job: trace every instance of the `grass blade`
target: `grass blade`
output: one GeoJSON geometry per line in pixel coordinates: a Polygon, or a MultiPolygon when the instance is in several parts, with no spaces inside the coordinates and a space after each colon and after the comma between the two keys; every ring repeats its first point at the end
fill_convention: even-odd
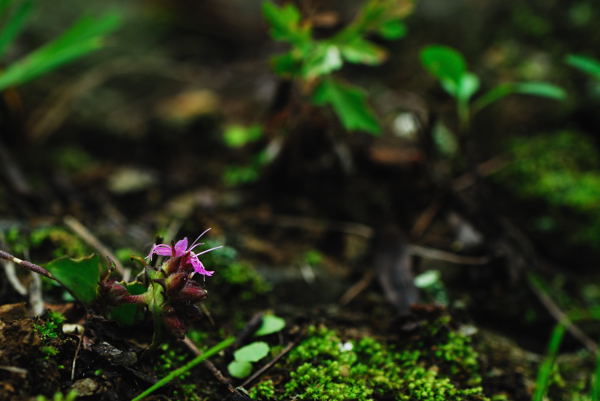
{"type": "Polygon", "coordinates": [[[81,19],[59,37],[39,48],[22,59],[10,65],[3,74],[0,74],[0,91],[12,86],[23,84],[58,67],[101,47],[104,35],[116,28],[120,22],[120,16],[116,14],[108,14],[99,18],[85,17],[81,19]]]}
{"type": "Polygon", "coordinates": [[[213,355],[233,344],[236,338],[229,337],[195,358],[183,366],[173,371],[163,378],[158,381],[143,392],[130,401],[139,401],[170,382],[174,379],[181,375],[213,355]]]}
{"type": "Polygon", "coordinates": [[[540,366],[536,380],[535,390],[532,401],[543,401],[545,395],[548,389],[550,383],[550,379],[557,355],[566,330],[564,325],[559,323],[555,327],[552,332],[548,348],[546,357],[540,366]]]}

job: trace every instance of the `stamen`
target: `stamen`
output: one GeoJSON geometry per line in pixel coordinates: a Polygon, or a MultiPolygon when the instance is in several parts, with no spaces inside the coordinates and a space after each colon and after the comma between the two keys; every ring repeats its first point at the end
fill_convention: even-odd
{"type": "Polygon", "coordinates": [[[192,244],[189,249],[190,250],[191,250],[197,245],[197,241],[212,228],[208,228],[197,237],[192,244]]]}

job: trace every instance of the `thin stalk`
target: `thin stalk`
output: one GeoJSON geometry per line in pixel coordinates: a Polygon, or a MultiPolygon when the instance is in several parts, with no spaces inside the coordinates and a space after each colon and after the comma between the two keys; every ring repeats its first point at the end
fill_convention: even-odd
{"type": "Polygon", "coordinates": [[[194,367],[208,358],[214,355],[233,344],[235,337],[229,337],[195,358],[183,366],[170,372],[168,375],[158,381],[143,392],[130,401],[139,401],[152,393],[158,389],[166,385],[173,380],[194,367]]]}

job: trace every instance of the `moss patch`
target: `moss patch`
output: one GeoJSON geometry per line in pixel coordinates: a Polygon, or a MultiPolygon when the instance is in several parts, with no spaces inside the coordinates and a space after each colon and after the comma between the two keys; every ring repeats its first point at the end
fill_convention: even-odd
{"type": "Polygon", "coordinates": [[[444,321],[436,321],[422,340],[404,345],[393,344],[366,337],[345,340],[341,334],[324,326],[310,326],[304,340],[292,350],[281,366],[281,370],[289,373],[287,378],[276,389],[270,380],[260,382],[251,389],[251,393],[261,399],[290,399],[322,401],[338,401],[355,400],[359,401],[380,400],[417,401],[488,400],[478,385],[481,381],[476,353],[469,343],[469,338],[453,332],[443,332],[444,321]],[[433,338],[441,340],[434,344],[430,343],[433,338]]]}

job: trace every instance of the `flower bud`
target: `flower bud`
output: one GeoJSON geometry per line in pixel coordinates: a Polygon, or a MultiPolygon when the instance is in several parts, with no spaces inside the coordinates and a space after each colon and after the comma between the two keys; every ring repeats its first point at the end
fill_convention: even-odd
{"type": "Polygon", "coordinates": [[[207,297],[207,291],[195,283],[190,281],[173,297],[175,301],[184,302],[195,303],[201,301],[207,297]]]}

